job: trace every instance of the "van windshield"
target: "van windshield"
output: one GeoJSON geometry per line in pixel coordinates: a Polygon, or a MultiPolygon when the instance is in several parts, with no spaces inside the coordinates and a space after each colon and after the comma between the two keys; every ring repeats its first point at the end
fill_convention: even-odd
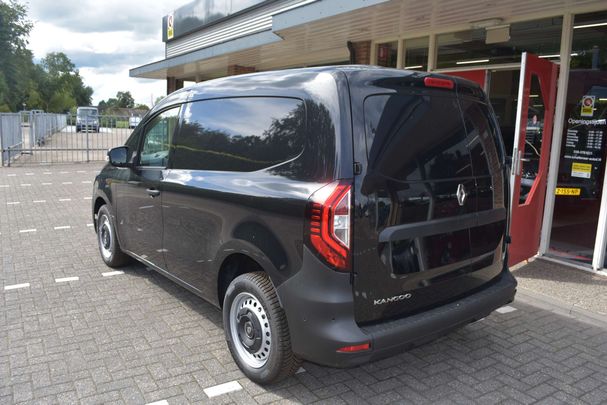
{"type": "Polygon", "coordinates": [[[93,109],[82,109],[77,111],[77,115],[80,116],[95,116],[98,114],[97,110],[93,109]]]}

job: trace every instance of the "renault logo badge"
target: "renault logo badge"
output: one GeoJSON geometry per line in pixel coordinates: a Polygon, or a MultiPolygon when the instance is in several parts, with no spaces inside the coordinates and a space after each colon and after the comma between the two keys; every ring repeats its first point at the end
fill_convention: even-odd
{"type": "Polygon", "coordinates": [[[467,197],[466,191],[463,184],[459,184],[457,190],[456,194],[459,205],[462,206],[464,205],[467,197]]]}

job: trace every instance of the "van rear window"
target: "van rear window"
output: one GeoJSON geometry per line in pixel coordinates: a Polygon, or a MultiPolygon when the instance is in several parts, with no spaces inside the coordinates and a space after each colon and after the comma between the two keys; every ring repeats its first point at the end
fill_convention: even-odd
{"type": "Polygon", "coordinates": [[[456,97],[446,96],[410,94],[411,95],[394,94],[390,95],[374,95],[366,98],[364,105],[367,151],[370,171],[398,181],[413,181],[431,179],[446,179],[472,176],[470,153],[467,146],[465,129],[456,97]]]}

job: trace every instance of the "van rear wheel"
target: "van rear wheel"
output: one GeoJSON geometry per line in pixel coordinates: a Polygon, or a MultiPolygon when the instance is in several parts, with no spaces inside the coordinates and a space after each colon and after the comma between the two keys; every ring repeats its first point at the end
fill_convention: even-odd
{"type": "Polygon", "coordinates": [[[277,382],[294,374],[301,365],[301,360],[294,355],[291,348],[290,337],[286,316],[278,301],[275,289],[266,274],[262,272],[245,273],[234,279],[227,289],[223,306],[223,312],[224,330],[228,346],[233,357],[239,367],[248,378],[257,383],[268,384],[277,382]]]}

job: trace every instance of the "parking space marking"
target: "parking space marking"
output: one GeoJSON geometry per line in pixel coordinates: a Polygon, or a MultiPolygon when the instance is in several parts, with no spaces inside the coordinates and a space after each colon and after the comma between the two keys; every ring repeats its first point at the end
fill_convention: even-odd
{"type": "Polygon", "coordinates": [[[160,401],[158,401],[145,404],[147,405],[169,405],[168,401],[166,400],[162,400],[160,401]]]}
{"type": "Polygon", "coordinates": [[[71,198],[66,198],[62,199],[59,199],[60,203],[61,202],[71,201],[71,198]]]}
{"type": "Polygon", "coordinates": [[[58,226],[53,228],[55,229],[53,230],[60,230],[69,229],[72,227],[70,226],[58,226]]]}
{"type": "Polygon", "coordinates": [[[86,180],[81,182],[84,184],[92,184],[92,181],[88,180],[86,180]]]}
{"type": "Polygon", "coordinates": [[[498,309],[495,311],[501,314],[504,314],[516,311],[517,309],[511,306],[504,306],[498,309]]]}
{"type": "Polygon", "coordinates": [[[16,177],[16,174],[7,174],[7,177],[16,177]]]}
{"type": "Polygon", "coordinates": [[[82,170],[78,170],[80,171],[76,171],[76,173],[86,173],[86,171],[82,170]]]}
{"type": "Polygon", "coordinates": [[[88,222],[87,227],[92,227],[95,225],[93,223],[89,223],[88,222]]]}
{"type": "Polygon", "coordinates": [[[20,204],[20,202],[7,202],[7,205],[16,205],[20,204]]]}
{"type": "Polygon", "coordinates": [[[23,283],[19,284],[9,285],[4,286],[4,291],[19,289],[26,288],[30,287],[30,283],[23,283]]]}
{"type": "Polygon", "coordinates": [[[29,172],[24,174],[27,176],[32,176],[35,174],[33,173],[29,172]]]}
{"type": "Polygon", "coordinates": [[[60,174],[68,174],[71,172],[67,171],[60,171],[60,174]]]}
{"type": "Polygon", "coordinates": [[[31,184],[27,183],[23,183],[25,184],[20,184],[21,187],[31,187],[31,184]]]}
{"type": "Polygon", "coordinates": [[[242,390],[242,386],[236,381],[232,381],[230,382],[211,387],[207,388],[203,390],[208,397],[211,398],[215,397],[231,392],[242,390]]]}
{"type": "Polygon", "coordinates": [[[44,186],[52,185],[54,183],[42,183],[43,187],[44,186]]]}
{"type": "Polygon", "coordinates": [[[0,188],[8,188],[11,186],[9,185],[0,185],[0,188]]]}
{"type": "Polygon", "coordinates": [[[73,277],[71,277],[59,278],[55,279],[55,282],[58,283],[69,282],[74,281],[78,281],[79,279],[79,277],[77,276],[73,277]]]}
{"type": "Polygon", "coordinates": [[[62,185],[70,185],[74,183],[71,182],[62,182],[62,185]]]}
{"type": "Polygon", "coordinates": [[[52,172],[45,172],[42,174],[47,175],[52,175],[52,172]]]}
{"type": "Polygon", "coordinates": [[[34,200],[33,203],[46,203],[46,200],[34,200]]]}
{"type": "Polygon", "coordinates": [[[85,197],[82,199],[87,200],[92,200],[92,197],[85,197]]]}
{"type": "Polygon", "coordinates": [[[37,229],[33,228],[32,229],[28,229],[20,230],[19,233],[33,233],[37,232],[37,229]]]}
{"type": "Polygon", "coordinates": [[[109,271],[111,272],[106,272],[102,273],[102,276],[105,277],[109,277],[118,275],[122,275],[125,273],[122,271],[109,271]]]}

